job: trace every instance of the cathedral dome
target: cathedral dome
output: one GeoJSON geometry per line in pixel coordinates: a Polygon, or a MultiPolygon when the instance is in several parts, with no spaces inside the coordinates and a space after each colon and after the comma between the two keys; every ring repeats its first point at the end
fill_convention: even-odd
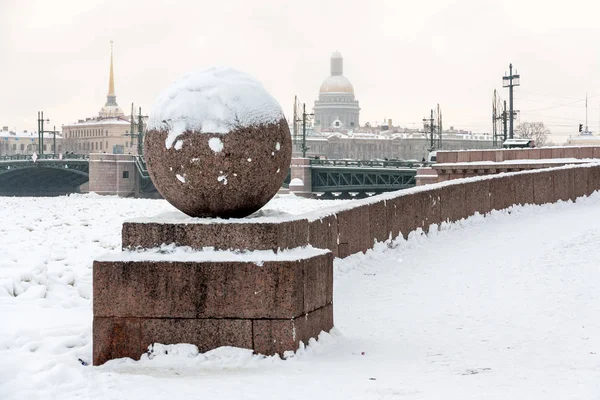
{"type": "Polygon", "coordinates": [[[320,88],[319,93],[354,93],[353,87],[351,83],[347,78],[342,75],[332,75],[323,81],[320,88]]]}

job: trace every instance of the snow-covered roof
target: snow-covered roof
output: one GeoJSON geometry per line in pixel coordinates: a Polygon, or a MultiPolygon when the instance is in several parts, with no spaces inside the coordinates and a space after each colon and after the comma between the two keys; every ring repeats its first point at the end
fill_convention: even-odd
{"type": "MultiPolygon", "coordinates": [[[[0,137],[3,138],[24,138],[37,139],[38,137],[38,133],[36,132],[28,132],[20,131],[22,132],[4,131],[0,131],[0,137]]],[[[44,132],[44,138],[53,138],[54,134],[46,132],[45,134],[44,132]]],[[[62,139],[62,136],[60,134],[56,134],[56,138],[58,139],[62,139]]]]}
{"type": "Polygon", "coordinates": [[[98,119],[94,118],[96,119],[91,119],[80,122],[69,124],[65,124],[64,127],[82,127],[86,126],[109,125],[130,125],[131,122],[123,119],[115,118],[98,119]]]}

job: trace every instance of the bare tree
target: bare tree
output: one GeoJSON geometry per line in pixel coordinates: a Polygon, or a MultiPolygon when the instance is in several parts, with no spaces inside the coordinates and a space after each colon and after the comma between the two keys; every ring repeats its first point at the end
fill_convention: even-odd
{"type": "Polygon", "coordinates": [[[520,138],[529,139],[534,139],[536,147],[541,147],[549,143],[548,136],[551,133],[549,129],[545,126],[543,122],[524,122],[519,124],[516,128],[516,137],[520,138]]]}

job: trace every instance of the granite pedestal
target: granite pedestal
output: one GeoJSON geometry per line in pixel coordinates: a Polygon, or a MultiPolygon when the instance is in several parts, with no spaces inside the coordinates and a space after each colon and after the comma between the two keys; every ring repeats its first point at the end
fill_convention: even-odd
{"type": "Polygon", "coordinates": [[[316,338],[321,331],[329,331],[333,326],[333,254],[328,250],[300,248],[275,252],[271,250],[240,252],[233,251],[197,250],[187,247],[165,246],[161,249],[127,251],[95,261],[93,269],[93,363],[98,366],[111,359],[125,357],[137,359],[154,343],[170,344],[189,343],[196,345],[203,352],[222,346],[232,346],[252,349],[257,353],[268,355],[279,354],[297,349],[301,341],[305,343],[311,338],[316,338]]]}

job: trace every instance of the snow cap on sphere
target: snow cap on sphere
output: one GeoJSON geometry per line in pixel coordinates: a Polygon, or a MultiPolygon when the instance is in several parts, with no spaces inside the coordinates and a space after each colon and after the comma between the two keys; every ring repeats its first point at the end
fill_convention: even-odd
{"type": "Polygon", "coordinates": [[[212,133],[225,134],[235,129],[262,124],[278,123],[284,116],[281,106],[265,89],[262,84],[249,75],[228,67],[214,67],[209,69],[192,71],[176,81],[160,94],[151,111],[148,123],[148,130],[167,130],[169,133],[165,143],[167,149],[171,148],[177,137],[187,130],[193,130],[199,133],[212,133]]]}

